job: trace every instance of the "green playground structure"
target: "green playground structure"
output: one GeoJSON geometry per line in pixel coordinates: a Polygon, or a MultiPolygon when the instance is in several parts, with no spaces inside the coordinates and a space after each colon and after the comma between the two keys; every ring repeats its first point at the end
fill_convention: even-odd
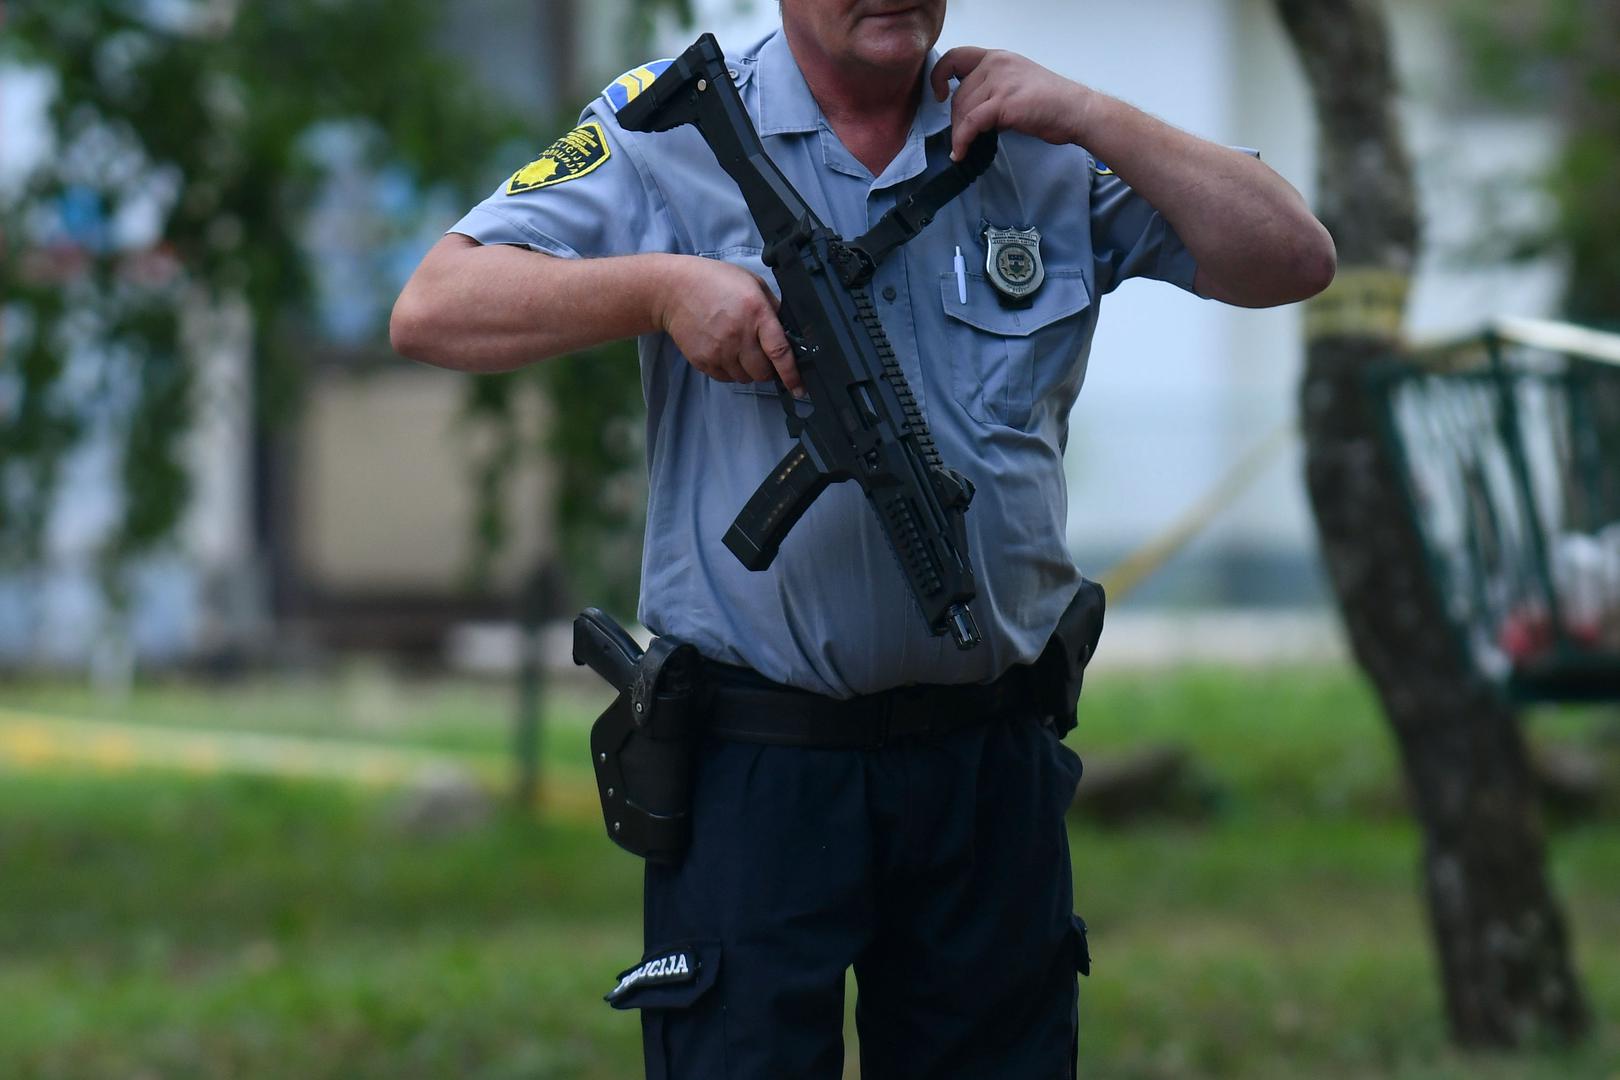
{"type": "Polygon", "coordinates": [[[1514,700],[1525,702],[1620,700],[1620,335],[1562,323],[1503,318],[1484,333],[1416,349],[1370,371],[1368,384],[1453,629],[1480,671],[1514,700]]]}

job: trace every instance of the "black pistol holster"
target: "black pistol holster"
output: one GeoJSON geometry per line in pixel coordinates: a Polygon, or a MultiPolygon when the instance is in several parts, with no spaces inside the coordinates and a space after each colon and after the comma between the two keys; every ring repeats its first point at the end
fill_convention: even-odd
{"type": "Polygon", "coordinates": [[[591,727],[590,748],[605,824],[610,839],[629,852],[657,863],[679,863],[689,842],[696,707],[700,655],[694,647],[671,637],[655,638],[645,653],[609,615],[590,607],[574,619],[574,663],[590,666],[620,693],[591,727]]]}
{"type": "Polygon", "coordinates": [[[1079,590],[1061,617],[1052,637],[1035,664],[1035,690],[1038,708],[1048,719],[1060,738],[1074,728],[1077,721],[1076,713],[1086,667],[1096,650],[1103,627],[1106,604],[1105,591],[1099,583],[1082,578],[1079,590]]]}

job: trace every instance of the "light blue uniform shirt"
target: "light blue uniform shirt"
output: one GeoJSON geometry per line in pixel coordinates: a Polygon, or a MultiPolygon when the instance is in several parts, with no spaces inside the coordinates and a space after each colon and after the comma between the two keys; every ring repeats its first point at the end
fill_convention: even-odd
{"type": "MultiPolygon", "coordinates": [[[[985,642],[969,652],[929,633],[874,515],[854,482],[831,485],[790,533],[768,571],[748,572],[720,542],[733,517],[791,444],[773,384],[720,384],[695,371],[665,334],[642,336],[638,350],[648,411],[649,501],[639,615],[647,628],[691,642],[710,658],[754,668],[771,679],[842,698],[910,683],[979,683],[1038,656],[1080,581],[1066,545],[1067,498],[1063,460],[1069,415],[1082,382],[1102,296],[1130,277],[1149,277],[1191,290],[1196,263],[1159,213],[1081,149],[1003,132],[993,168],[881,265],[871,286],[888,338],[901,359],[945,463],[967,475],[977,490],[965,520],[979,589],[973,608],[985,642]],[[983,224],[1039,229],[1046,277],[1027,309],[1003,308],[984,272],[983,224]],[[966,303],[960,302],[952,258],[959,245],[967,262],[966,303]]],[[[451,229],[485,244],[515,244],[568,259],[666,251],[728,261],[776,283],[760,260],[762,241],[737,188],[690,125],[663,133],[626,133],[614,118],[638,80],[627,75],[585,109],[575,149],[511,187],[541,184],[512,195],[506,183],[451,229]]],[[[950,105],[925,91],[905,147],[876,178],[839,142],[808,89],[781,31],[728,58],[736,84],[771,158],[826,224],[848,238],[860,234],[948,160],[950,105]]]]}

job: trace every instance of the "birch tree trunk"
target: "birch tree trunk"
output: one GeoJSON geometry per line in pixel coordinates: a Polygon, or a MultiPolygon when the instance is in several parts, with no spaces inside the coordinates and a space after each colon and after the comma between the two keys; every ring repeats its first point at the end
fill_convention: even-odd
{"type": "Polygon", "coordinates": [[[1563,917],[1547,884],[1539,810],[1516,715],[1478,676],[1450,633],[1417,533],[1400,497],[1395,462],[1379,438],[1376,415],[1362,379],[1367,363],[1387,356],[1398,335],[1418,240],[1413,176],[1394,115],[1395,86],[1388,29],[1378,0],[1274,0],[1303,64],[1318,116],[1320,215],[1337,242],[1341,269],[1336,283],[1307,310],[1308,355],[1301,393],[1307,483],[1324,559],[1356,659],[1374,685],[1399,746],[1407,784],[1423,836],[1423,873],[1451,1034],[1462,1045],[1512,1047],[1545,1035],[1571,1040],[1589,1023],[1580,988],[1570,965],[1563,917]]]}

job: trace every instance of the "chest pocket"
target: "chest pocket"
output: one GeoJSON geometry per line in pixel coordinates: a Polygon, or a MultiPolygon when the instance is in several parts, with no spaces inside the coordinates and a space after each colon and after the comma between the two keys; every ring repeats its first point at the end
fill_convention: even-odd
{"type": "Polygon", "coordinates": [[[1083,271],[1047,267],[1045,281],[1027,308],[1002,307],[995,289],[983,273],[967,272],[967,303],[960,302],[956,275],[948,272],[939,278],[954,396],[969,414],[982,423],[1022,428],[1029,425],[1036,400],[1062,382],[1073,360],[1084,345],[1087,319],[1081,315],[1092,303],[1083,271]]]}

